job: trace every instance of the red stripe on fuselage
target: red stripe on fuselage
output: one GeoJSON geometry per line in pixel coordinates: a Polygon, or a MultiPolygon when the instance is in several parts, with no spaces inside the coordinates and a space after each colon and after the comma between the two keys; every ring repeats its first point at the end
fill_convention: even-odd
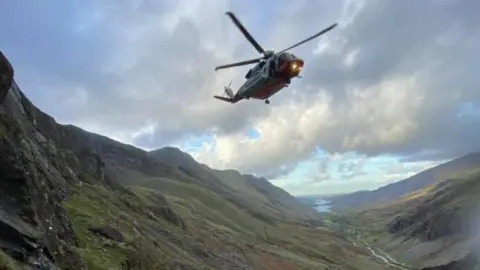
{"type": "Polygon", "coordinates": [[[261,99],[265,99],[269,97],[275,92],[284,86],[285,83],[280,80],[278,81],[268,83],[259,91],[254,95],[254,98],[261,99]]]}
{"type": "Polygon", "coordinates": [[[263,99],[269,96],[269,95],[273,90],[273,86],[268,84],[264,86],[262,90],[256,93],[255,96],[256,98],[263,99]]]}

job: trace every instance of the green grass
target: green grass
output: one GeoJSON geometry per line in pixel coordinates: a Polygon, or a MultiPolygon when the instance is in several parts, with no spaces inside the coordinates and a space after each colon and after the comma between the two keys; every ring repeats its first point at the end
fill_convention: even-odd
{"type": "MultiPolygon", "coordinates": [[[[241,234],[253,236],[262,232],[264,222],[256,218],[229,202],[223,197],[216,193],[207,189],[193,184],[189,184],[169,179],[154,179],[143,185],[156,190],[161,190],[163,194],[168,194],[170,198],[174,197],[178,199],[172,201],[172,205],[182,212],[186,212],[190,206],[192,209],[193,213],[218,224],[232,229],[241,234]]],[[[135,192],[141,192],[142,188],[134,187],[135,192]]]]}
{"type": "Polygon", "coordinates": [[[175,232],[180,230],[160,218],[153,222],[147,219],[141,211],[142,207],[146,205],[138,196],[127,194],[119,194],[99,185],[84,184],[72,190],[68,200],[64,205],[66,209],[74,231],[78,238],[79,244],[78,252],[89,269],[118,269],[123,261],[138,262],[138,269],[158,269],[165,266],[165,262],[181,256],[175,255],[179,252],[163,242],[161,238],[150,239],[152,237],[134,234],[133,227],[135,220],[139,227],[142,226],[145,230],[152,224],[151,230],[165,230],[175,232]],[[90,226],[108,225],[118,229],[126,239],[123,244],[99,236],[89,231],[90,226]],[[133,206],[129,209],[125,204],[126,200],[133,206]],[[139,209],[135,212],[135,206],[139,209]],[[153,242],[157,241],[157,247],[153,242]]]}
{"type": "MultiPolygon", "coordinates": [[[[207,226],[211,230],[224,232],[235,238],[237,243],[255,241],[257,247],[272,255],[293,261],[298,265],[302,265],[308,268],[322,269],[330,263],[338,263],[348,265],[348,256],[353,254],[357,251],[339,249],[335,248],[337,236],[330,232],[313,231],[302,227],[279,223],[275,227],[262,222],[233,205],[217,194],[206,189],[190,184],[162,179],[162,183],[150,183],[150,187],[154,186],[169,195],[167,197],[173,209],[185,219],[190,221],[195,230],[203,231],[207,226]],[[194,215],[199,217],[199,221],[190,216],[189,208],[191,208],[194,215]]],[[[153,191],[149,188],[131,187],[135,192],[141,194],[145,199],[153,191]]]]}
{"type": "MultiPolygon", "coordinates": [[[[119,269],[124,261],[137,262],[137,269],[164,269],[170,262],[177,261],[202,269],[208,269],[204,262],[191,253],[190,244],[203,246],[209,253],[222,254],[244,250],[249,245],[251,250],[248,256],[276,267],[290,260],[299,269],[327,269],[328,265],[338,264],[353,269],[381,269],[365,252],[354,247],[340,235],[333,230],[327,229],[314,229],[279,221],[274,226],[263,222],[226,200],[222,196],[207,189],[195,185],[163,179],[161,183],[150,186],[162,191],[172,210],[185,221],[187,232],[160,217],[147,218],[145,212],[148,207],[158,203],[159,192],[147,187],[130,187],[132,194],[111,190],[99,185],[84,184],[71,190],[65,206],[74,231],[78,238],[79,246],[77,250],[89,269],[119,269]],[[125,243],[118,243],[99,236],[89,231],[90,226],[106,225],[117,228],[125,238],[125,243]],[[141,231],[140,235],[133,230],[134,222],[137,229],[141,231]],[[182,246],[187,247],[184,252],[182,246]],[[177,241],[175,246],[172,241],[177,241]]],[[[338,216],[332,215],[327,217],[332,223],[337,222],[338,216]]]]}
{"type": "Polygon", "coordinates": [[[16,261],[4,252],[1,249],[0,252],[0,269],[5,270],[20,270],[24,268],[16,261]]]}

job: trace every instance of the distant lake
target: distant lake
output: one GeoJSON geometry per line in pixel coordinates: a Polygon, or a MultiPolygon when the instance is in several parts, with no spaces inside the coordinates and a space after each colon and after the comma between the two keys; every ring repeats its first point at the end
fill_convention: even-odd
{"type": "Polygon", "coordinates": [[[315,201],[315,205],[314,209],[315,209],[319,212],[330,212],[330,202],[326,200],[322,199],[318,199],[315,201]]]}

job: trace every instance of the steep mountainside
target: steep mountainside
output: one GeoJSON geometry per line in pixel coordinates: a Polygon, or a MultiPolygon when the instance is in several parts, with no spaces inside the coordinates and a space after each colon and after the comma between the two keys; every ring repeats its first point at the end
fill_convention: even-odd
{"type": "Polygon", "coordinates": [[[161,149],[149,152],[149,155],[164,163],[171,165],[188,174],[194,175],[204,183],[211,183],[210,188],[216,188],[221,192],[228,194],[232,198],[236,197],[245,204],[249,203],[248,207],[255,209],[263,209],[268,213],[275,213],[275,216],[281,218],[296,218],[315,218],[316,214],[312,208],[306,207],[285,191],[273,185],[265,179],[256,177],[252,175],[244,175],[234,170],[214,170],[203,164],[197,163],[192,157],[176,148],[170,147],[166,147],[161,149]]]}
{"type": "Polygon", "coordinates": [[[331,204],[336,207],[343,207],[356,206],[365,204],[382,203],[394,200],[399,197],[447,179],[454,178],[471,172],[480,168],[480,153],[473,153],[459,158],[429,169],[403,180],[384,186],[372,191],[361,191],[349,194],[342,195],[331,198],[331,204]]]}
{"type": "Polygon", "coordinates": [[[317,214],[300,204],[287,193],[273,186],[264,179],[229,171],[217,171],[197,163],[189,156],[171,147],[150,153],[83,130],[74,126],[57,124],[54,119],[37,109],[25,96],[13,80],[13,85],[2,84],[3,99],[0,105],[0,214],[0,269],[373,269],[388,269],[365,249],[353,246],[346,238],[328,229],[315,227],[317,214]]]}
{"type": "Polygon", "coordinates": [[[407,195],[393,202],[375,207],[369,207],[354,214],[351,219],[360,229],[368,240],[383,248],[398,260],[427,269],[461,269],[465,270],[480,269],[480,216],[480,173],[476,172],[456,179],[451,179],[407,195]]]}

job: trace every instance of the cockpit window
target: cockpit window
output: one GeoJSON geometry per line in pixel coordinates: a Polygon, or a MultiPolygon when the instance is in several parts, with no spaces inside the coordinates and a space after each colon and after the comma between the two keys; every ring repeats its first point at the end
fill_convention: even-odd
{"type": "Polygon", "coordinates": [[[286,53],[282,53],[284,54],[279,55],[279,59],[281,60],[288,61],[295,60],[295,58],[292,54],[286,53]]]}

